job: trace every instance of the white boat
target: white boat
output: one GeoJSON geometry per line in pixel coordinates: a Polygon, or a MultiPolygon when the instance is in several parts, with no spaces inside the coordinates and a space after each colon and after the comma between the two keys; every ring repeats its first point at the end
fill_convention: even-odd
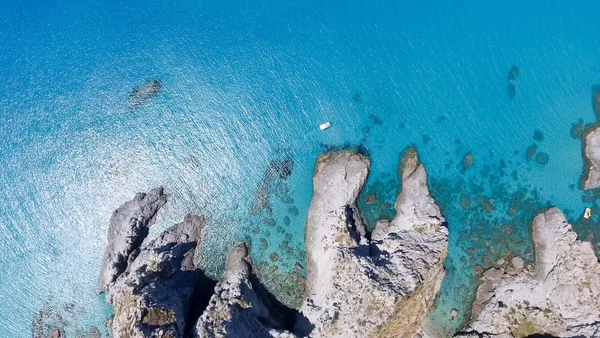
{"type": "Polygon", "coordinates": [[[585,219],[589,219],[592,215],[592,210],[590,208],[586,208],[583,216],[585,219]]]}
{"type": "Polygon", "coordinates": [[[324,123],[319,126],[320,130],[325,130],[331,127],[331,126],[330,122],[326,122],[324,123]]]}

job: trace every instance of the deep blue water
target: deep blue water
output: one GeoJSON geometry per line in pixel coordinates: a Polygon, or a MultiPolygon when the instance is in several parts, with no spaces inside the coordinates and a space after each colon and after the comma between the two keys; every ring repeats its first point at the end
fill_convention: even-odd
{"type": "MultiPolygon", "coordinates": [[[[594,198],[585,201],[577,186],[583,165],[580,141],[569,136],[573,122],[594,122],[590,87],[600,82],[598,1],[507,1],[491,3],[476,1],[261,1],[118,1],[106,2],[75,0],[37,2],[14,0],[0,2],[0,185],[4,200],[0,205],[0,309],[0,323],[9,337],[30,337],[32,318],[47,306],[66,320],[70,333],[96,326],[102,330],[110,311],[94,293],[110,212],[137,193],[164,184],[173,194],[152,232],[157,233],[192,212],[207,216],[211,226],[202,262],[217,277],[224,259],[214,259],[245,236],[252,242],[254,260],[281,298],[293,299],[295,263],[303,264],[303,232],[315,160],[325,145],[362,144],[371,152],[372,171],[360,204],[373,192],[378,199],[362,211],[367,219],[390,212],[385,204],[393,202],[397,188],[396,172],[400,151],[415,143],[429,174],[431,190],[449,221],[450,243],[446,280],[430,318],[440,332],[452,332],[462,321],[449,319],[450,310],[457,307],[464,316],[475,287],[476,273],[504,255],[519,254],[531,259],[528,224],[536,210],[556,204],[575,222],[594,198]],[[272,217],[264,211],[254,216],[248,212],[271,159],[294,157],[293,173],[286,181],[270,180],[272,217]],[[134,86],[161,77],[164,89],[151,103],[131,113],[126,105],[127,95],[134,86]],[[514,63],[520,67],[515,99],[508,99],[507,72],[514,63]],[[526,159],[526,149],[533,144],[550,158],[545,165],[526,159]],[[473,167],[464,168],[463,156],[473,154],[473,167]],[[317,125],[329,120],[334,127],[321,133],[317,125]],[[534,140],[535,129],[543,132],[543,141],[534,140]],[[272,252],[279,254],[276,264],[270,259],[272,252]]],[[[582,238],[594,240],[596,223],[576,225],[582,238]]]]}

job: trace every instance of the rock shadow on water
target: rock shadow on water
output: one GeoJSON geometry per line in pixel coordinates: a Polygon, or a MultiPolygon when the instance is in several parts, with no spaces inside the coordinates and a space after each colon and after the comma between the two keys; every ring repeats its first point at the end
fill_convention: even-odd
{"type": "MultiPolygon", "coordinates": [[[[293,308],[288,306],[277,299],[277,297],[266,288],[261,281],[255,270],[250,273],[249,279],[253,289],[259,297],[261,302],[269,309],[269,313],[275,320],[274,322],[284,324],[280,327],[275,327],[275,329],[286,330],[292,332],[297,325],[296,321],[307,323],[308,321],[301,313],[293,308]]],[[[250,292],[246,292],[248,295],[250,292]]]]}

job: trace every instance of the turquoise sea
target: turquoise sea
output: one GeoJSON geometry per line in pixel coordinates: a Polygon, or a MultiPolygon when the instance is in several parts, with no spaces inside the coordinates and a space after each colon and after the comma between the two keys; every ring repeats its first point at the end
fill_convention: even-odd
{"type": "Polygon", "coordinates": [[[592,86],[600,83],[600,2],[596,1],[372,1],[243,1],[175,0],[171,1],[7,0],[0,2],[0,268],[0,326],[5,337],[31,337],[33,317],[46,308],[52,309],[51,320],[63,322],[71,335],[94,326],[102,330],[111,311],[95,291],[110,213],[136,193],[162,184],[173,194],[152,231],[154,235],[192,212],[207,216],[210,227],[202,256],[203,266],[217,278],[230,245],[245,238],[252,243],[253,260],[271,289],[290,305],[298,298],[298,276],[302,274],[305,218],[311,196],[311,178],[317,156],[326,149],[351,145],[369,151],[373,169],[359,202],[364,218],[372,225],[377,216],[394,216],[391,209],[398,187],[396,173],[400,152],[414,143],[429,174],[429,185],[449,224],[450,242],[446,279],[429,319],[439,333],[448,336],[462,325],[475,290],[477,274],[502,257],[517,255],[532,260],[529,223],[536,212],[550,205],[559,206],[575,224],[581,238],[597,243],[598,217],[585,224],[579,221],[584,208],[594,206],[596,194],[577,188],[583,167],[580,139],[570,137],[573,124],[596,122],[591,100],[592,86]],[[132,88],[160,77],[164,89],[148,104],[131,112],[126,99],[132,88]],[[293,159],[293,173],[286,179],[269,175],[269,167],[285,159],[293,159]],[[507,74],[513,64],[520,68],[514,99],[509,98],[507,74]],[[321,132],[318,125],[329,120],[333,127],[321,132]],[[536,153],[528,161],[527,148],[536,144],[536,153]],[[450,309],[459,309],[459,318],[450,320],[450,309]],[[265,208],[256,208],[257,196],[265,208]]]}

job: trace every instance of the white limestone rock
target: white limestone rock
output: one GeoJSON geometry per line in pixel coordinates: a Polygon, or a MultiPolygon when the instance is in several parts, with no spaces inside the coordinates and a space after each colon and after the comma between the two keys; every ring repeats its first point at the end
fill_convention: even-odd
{"type": "Polygon", "coordinates": [[[395,204],[397,215],[391,222],[381,221],[373,233],[371,242],[366,238],[364,228],[356,208],[356,199],[366,179],[369,169],[369,160],[360,155],[348,152],[320,155],[313,181],[313,194],[306,226],[307,276],[307,298],[300,309],[314,328],[297,326],[298,333],[309,333],[314,337],[411,337],[416,335],[427,312],[431,306],[444,276],[443,263],[447,253],[447,230],[439,210],[429,193],[425,171],[413,148],[405,153],[401,166],[402,190],[395,204]]]}
{"type": "Polygon", "coordinates": [[[532,334],[547,334],[563,337],[600,337],[600,266],[590,243],[577,240],[577,236],[560,211],[554,207],[534,217],[532,225],[532,235],[536,260],[534,269],[523,267],[522,261],[513,260],[513,269],[522,268],[516,273],[512,274],[496,269],[492,269],[484,275],[484,279],[478,290],[470,324],[457,337],[526,337],[532,334]]]}
{"type": "Polygon", "coordinates": [[[584,158],[585,164],[583,184],[583,189],[592,189],[600,186],[600,125],[591,130],[583,134],[584,150],[584,158]]]}

